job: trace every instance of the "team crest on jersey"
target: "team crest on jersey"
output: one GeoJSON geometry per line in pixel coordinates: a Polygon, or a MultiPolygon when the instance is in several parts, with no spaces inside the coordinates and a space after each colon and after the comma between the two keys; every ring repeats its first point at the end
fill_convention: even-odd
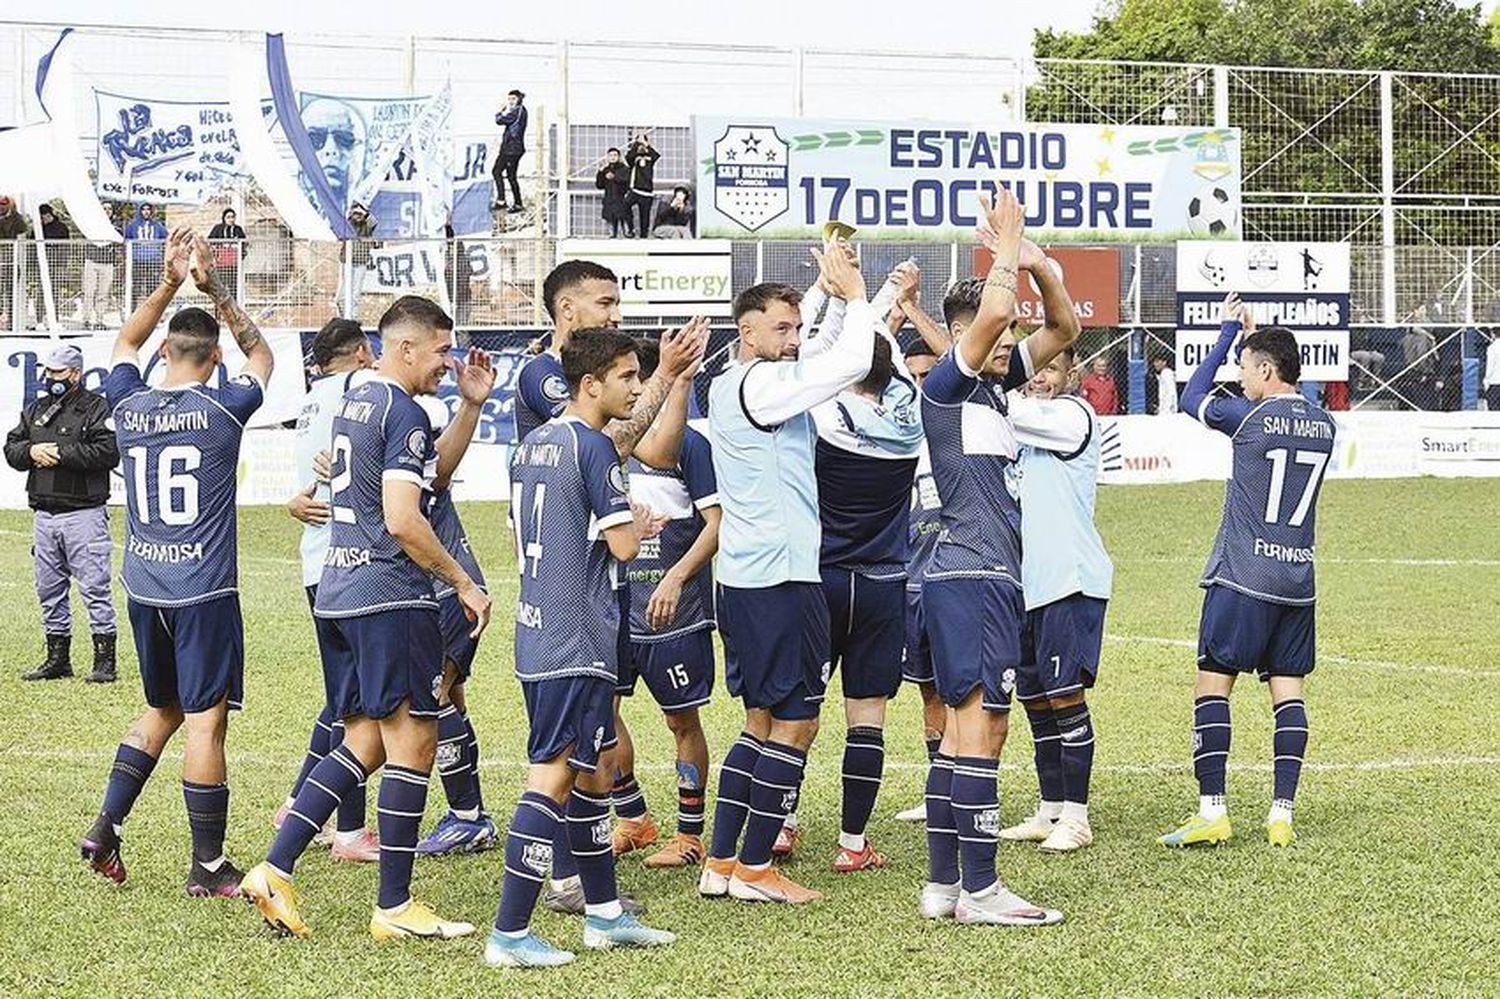
{"type": "Polygon", "coordinates": [[[790,813],[796,810],[798,798],[798,791],[795,789],[784,791],[781,803],[781,807],[784,812],[790,813]]]}
{"type": "Polygon", "coordinates": [[[523,865],[540,875],[546,876],[551,869],[553,852],[551,844],[529,842],[524,846],[521,858],[523,865]]]}
{"type": "Polygon", "coordinates": [[[441,672],[433,677],[431,685],[431,691],[434,700],[439,700],[443,677],[441,672]]]}
{"type": "Polygon", "coordinates": [[[773,126],[755,125],[730,125],[714,147],[714,206],[721,214],[750,231],[756,231],[789,209],[788,143],[779,136],[773,126]]]}
{"type": "Polygon", "coordinates": [[[1001,688],[1002,692],[1008,695],[1014,691],[1015,685],[1016,672],[1014,668],[1009,668],[1003,671],[1001,679],[1001,688]]]}
{"type": "Polygon", "coordinates": [[[555,402],[560,402],[568,399],[570,395],[566,381],[563,377],[556,375],[549,375],[543,381],[541,388],[545,397],[555,402]]]}
{"type": "Polygon", "coordinates": [[[824,661],[820,668],[820,675],[823,685],[827,685],[831,677],[831,661],[824,661]]]}
{"type": "Polygon", "coordinates": [[[415,457],[425,459],[426,453],[427,433],[420,428],[414,428],[409,434],[406,441],[406,446],[409,452],[415,457]]]}
{"type": "Polygon", "coordinates": [[[593,747],[596,753],[600,750],[604,737],[604,728],[600,726],[596,728],[593,739],[593,747]]]}
{"type": "Polygon", "coordinates": [[[975,830],[987,836],[995,837],[999,835],[1000,827],[1000,815],[998,809],[988,809],[975,814],[975,830]]]}
{"type": "Polygon", "coordinates": [[[596,822],[591,828],[591,834],[592,842],[598,846],[604,846],[612,844],[612,830],[610,820],[606,817],[596,822]]]}
{"type": "Polygon", "coordinates": [[[616,464],[611,466],[608,473],[608,479],[611,487],[615,492],[623,494],[627,492],[627,481],[624,466],[620,464],[616,464]]]}
{"type": "Polygon", "coordinates": [[[440,742],[436,748],[435,762],[440,770],[446,767],[451,767],[459,762],[462,751],[461,746],[455,742],[440,742]]]}

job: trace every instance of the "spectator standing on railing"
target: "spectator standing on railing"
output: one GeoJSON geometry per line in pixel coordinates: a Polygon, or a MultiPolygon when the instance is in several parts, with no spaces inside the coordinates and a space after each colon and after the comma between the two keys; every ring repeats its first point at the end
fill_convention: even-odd
{"type": "Polygon", "coordinates": [[[1492,340],[1487,348],[1484,381],[1487,407],[1490,412],[1500,412],[1500,330],[1491,329],[1492,340]]]}
{"type": "Polygon", "coordinates": [[[523,201],[518,179],[518,168],[525,151],[525,138],[529,115],[523,103],[525,95],[522,91],[514,89],[508,92],[505,104],[495,116],[495,123],[502,128],[501,140],[492,171],[495,187],[494,210],[504,209],[513,214],[523,211],[523,201]],[[505,187],[508,181],[511,199],[507,208],[505,187]]]}
{"type": "Polygon", "coordinates": [[[366,272],[370,263],[373,238],[377,224],[363,204],[356,202],[351,206],[347,219],[353,231],[353,241],[349,244],[351,289],[350,304],[350,315],[344,318],[358,319],[359,301],[366,272]]]}
{"type": "Polygon", "coordinates": [[[1092,363],[1090,373],[1081,380],[1079,392],[1099,416],[1112,416],[1119,414],[1120,406],[1118,387],[1110,370],[1110,359],[1106,352],[1095,357],[1092,363]]]}
{"type": "Polygon", "coordinates": [[[232,208],[226,208],[221,214],[221,222],[210,229],[209,238],[213,247],[214,262],[223,283],[238,299],[242,297],[238,280],[240,262],[246,251],[245,242],[246,232],[237,222],[237,212],[232,208]]]}
{"type": "Polygon", "coordinates": [[[638,216],[636,232],[641,239],[651,235],[651,217],[654,200],[654,167],[661,154],[651,146],[645,130],[637,133],[625,156],[625,160],[629,170],[627,203],[638,216]]]}
{"type": "Polygon", "coordinates": [[[130,245],[133,274],[131,281],[130,298],[130,309],[134,308],[137,303],[136,288],[154,289],[157,284],[164,255],[164,247],[168,232],[166,226],[156,218],[155,206],[149,203],[139,205],[131,222],[127,224],[124,234],[130,245]]]}
{"type": "Polygon", "coordinates": [[[652,235],[657,238],[692,238],[694,226],[694,210],[689,199],[689,190],[685,187],[679,186],[674,188],[673,195],[669,203],[657,210],[652,235]]]}
{"type": "Polygon", "coordinates": [[[628,238],[636,235],[627,196],[629,192],[628,167],[622,162],[619,148],[611,147],[607,152],[606,161],[596,174],[596,187],[603,192],[602,218],[609,224],[612,238],[618,238],[623,225],[628,238]]]}
{"type": "MultiPolygon", "coordinates": [[[[0,251],[0,330],[8,329],[12,323],[10,315],[13,291],[14,257],[20,252],[18,247],[11,246],[9,254],[0,251]]],[[[10,242],[29,236],[29,228],[25,218],[16,210],[13,200],[7,196],[0,195],[0,240],[10,242]]]]}

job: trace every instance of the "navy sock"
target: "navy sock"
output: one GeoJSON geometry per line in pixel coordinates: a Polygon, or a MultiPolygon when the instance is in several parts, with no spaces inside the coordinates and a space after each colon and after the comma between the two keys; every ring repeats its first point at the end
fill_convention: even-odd
{"type": "Polygon", "coordinates": [[[430,772],[387,763],[379,788],[377,805],[380,846],[378,907],[388,909],[403,905],[410,899],[410,883],[420,825],[424,812],[430,772]]]}
{"type": "Polygon", "coordinates": [[[1231,719],[1229,698],[1218,695],[1210,695],[1197,698],[1194,705],[1194,772],[1199,784],[1200,795],[1223,797],[1226,793],[1226,772],[1231,740],[1231,719]]]}
{"type": "Polygon", "coordinates": [[[842,767],[841,831],[846,834],[863,836],[880,790],[883,771],[884,755],[883,731],[875,726],[854,726],[847,731],[842,767]]]}
{"type": "Polygon", "coordinates": [[[957,883],[960,879],[957,832],[951,798],[954,764],[953,757],[938,752],[929,766],[925,793],[926,815],[926,830],[929,858],[929,881],[940,884],[949,885],[957,883]]]}
{"type": "Polygon", "coordinates": [[[470,719],[465,713],[464,722],[468,737],[466,749],[470,770],[470,778],[473,790],[473,797],[477,806],[483,814],[483,803],[479,769],[479,745],[476,733],[470,719]]]}
{"type": "Polygon", "coordinates": [[[295,863],[338,805],[341,798],[354,790],[366,778],[366,772],[352,752],[341,746],[325,756],[308,776],[281,828],[277,831],[267,858],[269,864],[288,875],[292,874],[295,863]]]}
{"type": "Polygon", "coordinates": [[[468,747],[469,733],[464,716],[451,704],[442,708],[438,717],[438,739],[435,760],[449,808],[454,813],[469,813],[465,817],[476,817],[480,806],[470,768],[468,747]]]}
{"type": "Polygon", "coordinates": [[[615,811],[619,817],[627,819],[638,819],[647,813],[646,801],[633,772],[617,772],[614,780],[611,798],[615,811]]]}
{"type": "Polygon", "coordinates": [[[1295,798],[1309,736],[1309,726],[1304,700],[1295,699],[1282,702],[1274,707],[1274,802],[1290,811],[1295,798]]]}
{"type": "Polygon", "coordinates": [[[566,821],[560,821],[554,831],[554,838],[550,876],[554,881],[561,881],[578,875],[579,869],[571,849],[566,821]]]}
{"type": "Polygon", "coordinates": [[[927,758],[930,763],[938,754],[942,739],[941,735],[936,737],[927,737],[925,740],[927,758]]]}
{"type": "Polygon", "coordinates": [[[749,808],[751,780],[762,750],[762,743],[747,732],[742,732],[730,748],[721,767],[719,785],[716,797],[715,815],[710,852],[710,858],[729,859],[736,856],[741,832],[744,827],[749,808]]]}
{"type": "Polygon", "coordinates": [[[157,762],[155,758],[140,750],[122,743],[118,747],[108,780],[101,810],[116,827],[123,825],[140,793],[151,774],[157,762]]]}
{"type": "Polygon", "coordinates": [[[705,826],[705,806],[706,790],[703,776],[695,765],[679,759],[676,764],[678,779],[678,799],[677,834],[701,837],[705,826]]]}
{"type": "Polygon", "coordinates": [[[997,761],[984,757],[955,757],[951,796],[961,864],[963,890],[972,893],[982,891],[997,881],[995,866],[999,825],[997,761]]]}
{"type": "Polygon", "coordinates": [[[290,792],[292,798],[296,797],[306,779],[318,762],[322,760],[331,749],[330,737],[333,721],[331,709],[325,704],[314,724],[301,768],[290,792]]]}
{"type": "Polygon", "coordinates": [[[609,813],[610,796],[589,794],[574,787],[565,808],[565,821],[570,848],[576,862],[587,905],[600,905],[615,901],[618,897],[609,813]]]}
{"type": "Polygon", "coordinates": [[[1077,704],[1054,713],[1054,722],[1060,734],[1060,749],[1062,780],[1064,787],[1063,801],[1080,804],[1087,804],[1094,752],[1095,736],[1088,704],[1077,704]]]}
{"type": "Polygon", "coordinates": [[[805,752],[781,743],[767,741],[763,745],[755,767],[749,793],[749,813],[739,857],[740,862],[748,866],[759,867],[769,863],[774,842],[789,813],[795,811],[806,762],[805,752]]]}
{"type": "Polygon", "coordinates": [[[562,823],[562,813],[557,804],[539,792],[525,790],[518,804],[507,834],[502,892],[493,927],[503,932],[515,933],[526,929],[553,859],[553,842],[557,829],[562,823]]]}
{"type": "Polygon", "coordinates": [[[229,800],[229,790],[226,783],[202,784],[183,779],[182,786],[191,834],[194,859],[201,862],[211,862],[223,856],[223,845],[229,800]]]}
{"type": "Polygon", "coordinates": [[[1028,704],[1025,708],[1032,735],[1035,767],[1037,773],[1041,801],[1055,803],[1063,801],[1065,792],[1062,753],[1058,719],[1044,701],[1035,706],[1028,704]]]}
{"type": "MultiPolygon", "coordinates": [[[[356,786],[343,795],[337,808],[336,830],[344,833],[357,832],[366,827],[368,773],[361,777],[356,786]]],[[[344,722],[340,719],[334,719],[330,725],[329,744],[330,752],[342,745],[346,731],[344,722]]]]}

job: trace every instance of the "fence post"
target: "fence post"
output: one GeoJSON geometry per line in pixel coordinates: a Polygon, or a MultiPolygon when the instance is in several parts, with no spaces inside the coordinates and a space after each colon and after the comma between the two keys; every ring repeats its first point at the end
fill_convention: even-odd
{"type": "Polygon", "coordinates": [[[1225,65],[1214,65],[1213,70],[1214,92],[1214,123],[1216,128],[1229,128],[1230,107],[1228,83],[1229,77],[1229,67],[1225,65]]]}
{"type": "Polygon", "coordinates": [[[559,42],[559,71],[561,79],[561,109],[558,118],[558,141],[557,156],[559,179],[557,198],[557,215],[555,233],[558,238],[567,238],[571,231],[571,171],[570,54],[571,50],[568,40],[559,42]]]}
{"type": "Polygon", "coordinates": [[[1393,121],[1393,74],[1389,71],[1381,71],[1380,76],[1381,123],[1382,244],[1383,248],[1382,275],[1382,320],[1387,325],[1395,325],[1397,310],[1396,283],[1394,194],[1393,121]]]}
{"type": "Polygon", "coordinates": [[[133,246],[129,240],[122,240],[119,245],[124,255],[124,276],[123,303],[121,313],[122,324],[132,314],[134,305],[133,280],[133,246]]]}
{"type": "Polygon", "coordinates": [[[793,117],[802,117],[804,108],[805,68],[805,50],[799,45],[792,50],[793,60],[793,117]]]}

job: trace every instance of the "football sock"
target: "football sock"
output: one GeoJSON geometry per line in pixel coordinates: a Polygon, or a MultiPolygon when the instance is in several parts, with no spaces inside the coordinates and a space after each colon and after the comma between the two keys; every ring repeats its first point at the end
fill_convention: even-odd
{"type": "Polygon", "coordinates": [[[925,737],[925,742],[927,757],[929,764],[938,754],[942,740],[942,736],[930,737],[925,737]]]}
{"type": "MultiPolygon", "coordinates": [[[[336,829],[340,832],[353,833],[363,830],[366,824],[367,800],[367,781],[369,774],[365,773],[360,779],[356,786],[342,796],[337,809],[336,829]]],[[[342,745],[346,731],[344,723],[341,719],[335,719],[330,725],[329,746],[330,751],[342,745]]]]}
{"type": "Polygon", "coordinates": [[[715,814],[710,853],[712,858],[729,859],[736,856],[741,832],[745,824],[749,806],[751,781],[762,750],[762,743],[747,732],[742,732],[730,748],[721,767],[719,784],[716,797],[715,814]]]}
{"type": "Polygon", "coordinates": [[[971,894],[988,888],[998,880],[995,868],[999,822],[998,791],[998,762],[987,757],[955,757],[951,796],[961,864],[963,889],[971,894]]]}
{"type": "Polygon", "coordinates": [[[704,829],[705,802],[706,790],[703,784],[703,777],[694,764],[678,759],[676,766],[678,778],[678,797],[677,834],[702,837],[704,829]]]}
{"type": "Polygon", "coordinates": [[[840,845],[846,849],[857,851],[865,848],[865,832],[880,789],[883,771],[884,753],[883,730],[872,726],[854,726],[847,731],[842,766],[842,792],[840,845]]]}
{"type": "Polygon", "coordinates": [[[118,747],[107,783],[101,812],[108,816],[118,835],[136,800],[155,767],[157,760],[143,751],[122,743],[118,747]]]}
{"type": "Polygon", "coordinates": [[[806,762],[806,754],[794,747],[768,740],[762,747],[754,772],[749,795],[749,813],[739,857],[740,862],[751,867],[762,867],[770,863],[772,847],[789,812],[795,809],[806,762]]]}
{"type": "Polygon", "coordinates": [[[1043,701],[1034,706],[1028,703],[1025,708],[1032,735],[1034,759],[1043,806],[1037,814],[1054,819],[1059,810],[1065,791],[1060,731],[1057,717],[1043,701]]]}
{"type": "Polygon", "coordinates": [[[1086,805],[1088,801],[1089,786],[1094,754],[1095,736],[1089,709],[1085,702],[1053,713],[1054,723],[1059,733],[1060,759],[1064,803],[1086,805]]]}
{"type": "Polygon", "coordinates": [[[515,934],[527,928],[553,857],[555,833],[562,822],[561,811],[556,803],[539,792],[527,790],[521,796],[507,833],[501,897],[493,924],[495,929],[505,933],[515,934]]]}
{"type": "Polygon", "coordinates": [[[271,866],[289,877],[297,860],[337,807],[342,797],[350,794],[366,778],[366,771],[351,751],[341,746],[326,755],[310,773],[280,829],[276,833],[267,859],[271,866]]]}
{"type": "Polygon", "coordinates": [[[430,772],[387,763],[379,787],[377,805],[380,846],[378,908],[391,909],[404,905],[410,898],[410,884],[420,824],[425,808],[430,772]]]}
{"type": "Polygon", "coordinates": [[[210,784],[195,783],[184,779],[182,785],[192,840],[193,858],[201,863],[212,862],[223,856],[223,845],[229,800],[229,790],[226,783],[210,784]]]}
{"type": "Polygon", "coordinates": [[[957,832],[951,798],[954,764],[953,758],[938,752],[929,766],[925,793],[926,815],[926,834],[929,857],[929,881],[951,886],[960,880],[957,832]]]}
{"type": "Polygon", "coordinates": [[[464,722],[468,737],[466,749],[470,770],[470,777],[473,787],[473,794],[476,805],[482,815],[483,803],[479,767],[480,750],[476,732],[470,719],[464,714],[464,722]]]}
{"type": "Polygon", "coordinates": [[[579,871],[576,860],[573,855],[569,841],[567,825],[566,821],[560,821],[555,829],[550,876],[555,888],[565,881],[578,875],[579,871]]]}
{"type": "Polygon", "coordinates": [[[574,787],[566,804],[564,817],[570,848],[575,859],[589,914],[607,915],[592,908],[618,902],[615,863],[609,817],[610,798],[608,794],[591,794],[574,787]]]}
{"type": "Polygon", "coordinates": [[[314,724],[301,768],[288,797],[289,804],[300,791],[305,780],[317,763],[323,759],[331,749],[330,738],[333,720],[330,708],[325,704],[314,724]]]}
{"type": "Polygon", "coordinates": [[[1196,699],[1194,707],[1194,771],[1200,789],[1200,814],[1211,821],[1226,813],[1226,775],[1231,739],[1231,724],[1230,703],[1228,697],[1220,695],[1206,695],[1196,699]]]}
{"type": "Polygon", "coordinates": [[[617,771],[615,777],[611,794],[611,799],[617,815],[624,819],[639,819],[647,813],[646,801],[633,772],[621,772],[617,771]]]}
{"type": "Polygon", "coordinates": [[[1274,797],[1272,818],[1284,818],[1290,820],[1309,737],[1309,725],[1304,701],[1299,698],[1282,702],[1274,707],[1274,797]]]}
{"type": "Polygon", "coordinates": [[[473,821],[479,818],[479,804],[470,768],[468,747],[469,733],[464,716],[450,703],[440,710],[438,718],[438,739],[435,760],[449,809],[461,818],[473,821]]]}

